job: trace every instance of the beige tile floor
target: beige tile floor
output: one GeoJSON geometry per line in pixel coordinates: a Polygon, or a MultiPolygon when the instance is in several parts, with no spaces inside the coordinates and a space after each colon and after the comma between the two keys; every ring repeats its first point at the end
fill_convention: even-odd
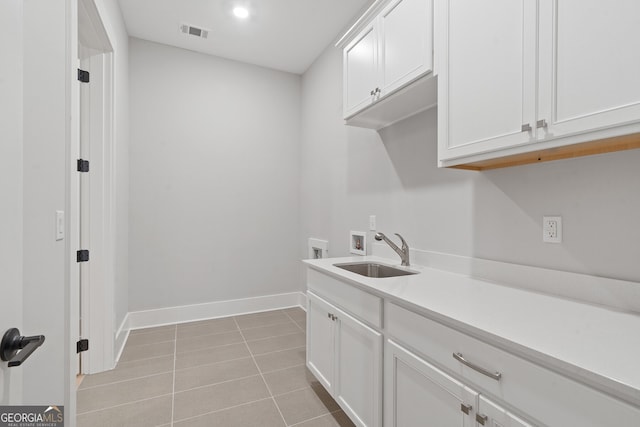
{"type": "Polygon", "coordinates": [[[298,307],[261,313],[132,331],[117,367],[111,371],[85,377],[78,390],[78,427],[163,426],[187,427],[282,426],[321,427],[354,426],[346,416],[305,367],[305,312],[298,307]]]}

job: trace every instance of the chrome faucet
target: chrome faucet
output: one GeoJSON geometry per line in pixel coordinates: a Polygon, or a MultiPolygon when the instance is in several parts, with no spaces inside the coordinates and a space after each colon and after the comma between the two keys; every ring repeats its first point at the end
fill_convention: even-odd
{"type": "Polygon", "coordinates": [[[381,232],[380,232],[375,235],[375,239],[378,241],[382,240],[388,244],[400,257],[402,262],[401,263],[402,266],[410,266],[410,259],[409,246],[401,235],[397,233],[395,233],[400,239],[402,243],[402,249],[401,249],[381,232]]]}

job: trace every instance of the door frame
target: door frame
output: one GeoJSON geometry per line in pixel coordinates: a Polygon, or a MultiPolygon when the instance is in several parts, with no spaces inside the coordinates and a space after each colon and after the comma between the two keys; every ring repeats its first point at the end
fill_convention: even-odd
{"type": "Polygon", "coordinates": [[[87,87],[89,101],[87,106],[80,102],[82,124],[89,127],[89,141],[84,147],[89,154],[85,160],[90,160],[90,171],[79,178],[88,185],[88,190],[78,194],[79,203],[78,208],[88,213],[89,226],[82,228],[89,236],[78,236],[91,254],[90,261],[82,266],[81,278],[82,296],[78,306],[82,317],[81,337],[90,340],[89,351],[81,353],[82,374],[90,374],[112,369],[115,363],[114,346],[115,329],[114,320],[114,274],[115,246],[113,228],[115,221],[115,205],[114,190],[115,186],[114,118],[114,71],[113,48],[93,0],[78,0],[78,39],[80,64],[91,72],[91,80],[87,87]]]}

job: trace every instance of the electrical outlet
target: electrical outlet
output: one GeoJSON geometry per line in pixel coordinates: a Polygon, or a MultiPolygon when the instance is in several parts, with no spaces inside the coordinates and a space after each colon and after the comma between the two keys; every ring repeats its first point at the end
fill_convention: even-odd
{"type": "Polygon", "coordinates": [[[371,231],[375,231],[376,229],[376,216],[374,215],[370,215],[369,218],[369,230],[371,231]]]}
{"type": "Polygon", "coordinates": [[[558,216],[543,216],[543,242],[552,243],[562,243],[562,217],[558,216]]]}

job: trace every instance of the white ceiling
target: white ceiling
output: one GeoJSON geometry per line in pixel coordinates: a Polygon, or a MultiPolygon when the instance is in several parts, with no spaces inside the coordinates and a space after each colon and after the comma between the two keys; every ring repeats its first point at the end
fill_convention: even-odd
{"type": "Polygon", "coordinates": [[[148,40],[204,53],[298,74],[303,73],[329,43],[335,40],[346,27],[353,22],[364,8],[371,4],[373,0],[119,0],[129,35],[148,40]],[[181,33],[180,24],[186,24],[210,30],[208,39],[203,39],[181,33]],[[238,20],[231,11],[237,5],[247,6],[251,14],[247,20],[238,20]]]}

